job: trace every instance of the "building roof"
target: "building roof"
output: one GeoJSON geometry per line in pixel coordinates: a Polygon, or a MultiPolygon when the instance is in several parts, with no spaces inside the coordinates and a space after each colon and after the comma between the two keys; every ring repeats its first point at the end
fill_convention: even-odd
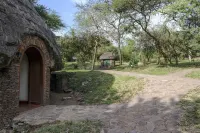
{"type": "Polygon", "coordinates": [[[107,52],[105,53],[100,56],[100,60],[115,60],[116,58],[116,56],[111,52],[107,52]]]}
{"type": "Polygon", "coordinates": [[[28,0],[1,0],[0,5],[0,68],[7,67],[10,63],[17,52],[17,50],[18,46],[25,36],[37,36],[42,39],[45,43],[47,47],[49,53],[53,58],[55,60],[55,64],[59,64],[61,63],[60,52],[59,48],[56,43],[55,39],[55,35],[53,33],[47,26],[44,21],[40,16],[35,9],[33,4],[28,0]]]}

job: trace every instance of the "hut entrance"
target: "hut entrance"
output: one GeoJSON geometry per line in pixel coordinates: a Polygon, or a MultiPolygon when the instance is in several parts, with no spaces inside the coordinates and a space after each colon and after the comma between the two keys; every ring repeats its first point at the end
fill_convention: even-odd
{"type": "Polygon", "coordinates": [[[20,68],[20,92],[19,97],[20,105],[26,104],[41,105],[43,100],[42,101],[43,97],[43,64],[42,57],[38,49],[37,49],[33,47],[27,49],[21,61],[20,68]]]}
{"type": "Polygon", "coordinates": [[[105,53],[100,56],[101,64],[101,68],[111,68],[115,66],[115,59],[116,59],[115,55],[111,52],[107,52],[105,53]]]}

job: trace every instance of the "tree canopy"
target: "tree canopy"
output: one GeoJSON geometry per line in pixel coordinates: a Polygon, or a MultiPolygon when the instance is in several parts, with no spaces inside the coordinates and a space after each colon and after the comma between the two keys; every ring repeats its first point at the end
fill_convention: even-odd
{"type": "Polygon", "coordinates": [[[39,14],[45,21],[48,26],[51,30],[56,31],[61,29],[65,27],[65,25],[62,21],[59,15],[54,11],[48,8],[43,5],[38,4],[37,0],[31,0],[33,3],[36,10],[39,14]]]}

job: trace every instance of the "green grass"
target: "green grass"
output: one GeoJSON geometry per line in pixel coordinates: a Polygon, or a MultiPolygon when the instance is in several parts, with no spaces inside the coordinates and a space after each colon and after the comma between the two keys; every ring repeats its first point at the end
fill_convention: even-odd
{"type": "MultiPolygon", "coordinates": [[[[84,67],[77,64],[77,62],[65,62],[64,65],[64,70],[66,71],[70,71],[83,70],[84,68],[84,67]]],[[[85,69],[87,70],[91,70],[91,66],[92,66],[90,62],[86,62],[85,65],[85,69]]],[[[95,65],[95,69],[98,69],[100,67],[100,63],[98,62],[96,62],[95,65]]]]}
{"type": "Polygon", "coordinates": [[[200,88],[198,88],[190,92],[181,100],[180,105],[184,112],[184,114],[181,121],[181,124],[183,131],[190,132],[188,133],[192,132],[197,133],[197,131],[200,131],[200,88]]]}
{"type": "Polygon", "coordinates": [[[171,73],[176,72],[182,69],[178,67],[176,67],[168,66],[168,67],[156,65],[157,64],[149,64],[151,65],[137,67],[133,68],[126,66],[128,65],[124,66],[119,66],[115,68],[115,69],[119,71],[123,71],[136,72],[144,74],[157,75],[166,75],[171,73]]]}
{"type": "Polygon", "coordinates": [[[200,79],[200,71],[194,71],[186,75],[186,77],[197,79],[200,79]]]}
{"type": "Polygon", "coordinates": [[[101,122],[97,121],[84,121],[80,122],[60,122],[55,124],[45,125],[39,128],[32,132],[33,133],[100,133],[101,128],[102,126],[101,122]]]}
{"type": "Polygon", "coordinates": [[[83,96],[85,104],[110,104],[120,102],[124,102],[135,96],[139,91],[143,89],[144,84],[144,80],[142,79],[138,79],[134,77],[115,75],[107,74],[102,72],[96,71],[76,71],[71,72],[67,72],[63,73],[63,74],[68,82],[68,87],[76,92],[80,92],[83,96]]]}
{"type": "Polygon", "coordinates": [[[165,75],[176,72],[182,70],[190,68],[196,68],[200,67],[200,60],[196,58],[194,62],[189,62],[188,60],[184,60],[180,61],[178,65],[173,64],[166,66],[162,65],[158,65],[155,63],[148,64],[147,66],[142,66],[134,67],[132,68],[128,66],[128,63],[123,63],[125,64],[121,66],[117,66],[116,65],[115,70],[120,71],[136,72],[144,74],[157,75],[165,75]]]}

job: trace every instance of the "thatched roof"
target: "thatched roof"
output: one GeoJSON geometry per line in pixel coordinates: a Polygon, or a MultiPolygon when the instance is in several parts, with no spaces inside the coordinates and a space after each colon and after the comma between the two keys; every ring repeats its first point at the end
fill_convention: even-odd
{"type": "Polygon", "coordinates": [[[100,60],[115,60],[116,58],[116,56],[111,52],[107,52],[105,53],[100,56],[100,60]]]}
{"type": "Polygon", "coordinates": [[[17,48],[20,43],[25,36],[27,35],[31,36],[31,35],[40,37],[41,39],[45,41],[46,45],[47,45],[48,51],[52,57],[54,57],[56,63],[54,64],[60,64],[61,62],[59,49],[57,45],[55,40],[55,36],[52,32],[47,26],[44,21],[39,15],[30,1],[31,0],[1,0],[0,5],[0,68],[8,66],[12,60],[13,57],[17,51],[17,48]]]}

